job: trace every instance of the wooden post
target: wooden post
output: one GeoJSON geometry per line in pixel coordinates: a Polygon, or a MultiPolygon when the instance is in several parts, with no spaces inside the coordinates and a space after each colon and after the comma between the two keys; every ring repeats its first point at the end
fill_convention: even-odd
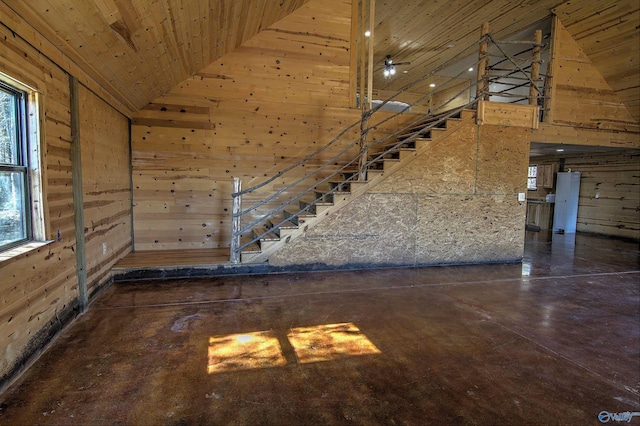
{"type": "Polygon", "coordinates": [[[79,110],[78,87],[78,81],[76,77],[69,76],[70,100],[71,153],[74,220],[76,239],[76,245],[75,249],[76,257],[76,266],[78,282],[78,302],[81,314],[86,311],[88,304],[85,237],[84,224],[84,212],[82,178],[82,165],[79,110]]]}
{"type": "Polygon", "coordinates": [[[477,78],[476,99],[482,98],[482,100],[489,100],[489,95],[484,92],[488,92],[488,81],[487,70],[489,59],[487,54],[488,52],[488,42],[485,37],[489,34],[489,22],[484,22],[481,28],[481,39],[478,57],[479,61],[477,73],[477,78]]]}
{"type": "Polygon", "coordinates": [[[369,112],[372,108],[373,86],[373,58],[375,14],[375,0],[369,0],[369,5],[368,9],[369,17],[369,28],[370,34],[368,42],[367,85],[367,101],[362,103],[362,112],[360,130],[360,156],[358,168],[359,170],[358,177],[358,181],[366,181],[366,166],[368,153],[367,132],[369,112]]]}
{"type": "Polygon", "coordinates": [[[369,103],[365,103],[363,106],[363,110],[361,119],[360,130],[360,156],[358,168],[359,170],[358,181],[366,181],[366,172],[367,168],[366,166],[368,154],[368,148],[367,137],[368,129],[367,131],[368,123],[369,103]]]}
{"type": "Polygon", "coordinates": [[[556,53],[556,43],[558,35],[557,33],[558,23],[558,19],[556,15],[553,15],[552,19],[551,38],[550,45],[549,62],[548,60],[544,87],[543,112],[542,114],[544,123],[554,123],[553,114],[554,112],[552,103],[555,96],[555,86],[553,81],[556,53]]]}
{"type": "Polygon", "coordinates": [[[362,42],[359,47],[360,49],[359,81],[359,96],[360,108],[363,108],[365,101],[365,79],[366,57],[366,49],[367,38],[363,35],[366,30],[365,26],[366,6],[366,0],[359,0],[360,10],[360,21],[361,29],[361,34],[360,34],[362,42]]]}
{"type": "Polygon", "coordinates": [[[357,57],[358,45],[362,44],[362,34],[358,31],[360,23],[359,24],[360,18],[358,12],[358,0],[352,0],[351,23],[351,31],[350,35],[351,39],[349,82],[350,82],[349,87],[350,105],[357,107],[357,101],[356,97],[357,91],[357,66],[358,59],[357,57]]]}
{"type": "Polygon", "coordinates": [[[370,111],[372,107],[373,87],[373,70],[374,48],[374,36],[375,14],[375,0],[370,0],[369,11],[369,27],[370,35],[369,39],[368,60],[368,86],[367,88],[368,108],[370,111]]]}
{"type": "Polygon", "coordinates": [[[535,45],[533,49],[533,55],[531,67],[531,78],[532,82],[530,86],[529,95],[529,105],[538,105],[538,97],[540,94],[538,87],[541,54],[542,30],[536,30],[534,34],[534,41],[535,45]]]}
{"type": "MultiPolygon", "coordinates": [[[[241,196],[239,195],[233,197],[232,212],[232,231],[230,247],[230,262],[236,264],[240,262],[240,254],[237,249],[240,247],[240,240],[241,218],[239,214],[241,211],[241,196]]],[[[233,182],[234,186],[233,193],[239,193],[242,189],[241,179],[233,177],[233,182]]]]}

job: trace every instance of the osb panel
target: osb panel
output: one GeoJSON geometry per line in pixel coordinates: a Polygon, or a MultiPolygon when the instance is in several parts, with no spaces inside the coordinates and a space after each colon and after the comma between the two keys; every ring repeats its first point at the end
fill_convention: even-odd
{"type": "Polygon", "coordinates": [[[480,127],[480,140],[478,148],[477,194],[512,194],[520,192],[526,192],[527,170],[529,161],[530,139],[531,130],[522,128],[485,125],[480,127]]]}
{"type": "Polygon", "coordinates": [[[519,260],[523,257],[524,241],[524,227],[526,203],[519,203],[516,196],[440,196],[418,195],[418,216],[416,234],[416,264],[510,261],[519,260]]]}
{"type": "Polygon", "coordinates": [[[439,194],[454,193],[472,193],[474,189],[476,168],[476,159],[478,127],[471,123],[464,126],[444,140],[432,143],[423,154],[419,156],[408,165],[386,179],[371,191],[376,192],[414,193],[414,192],[439,194]]]}
{"type": "Polygon", "coordinates": [[[413,264],[417,204],[415,194],[365,194],[341,210],[329,220],[326,220],[307,232],[303,238],[295,240],[270,258],[269,263],[275,266],[300,265],[313,263],[329,265],[368,264],[413,264]]]}

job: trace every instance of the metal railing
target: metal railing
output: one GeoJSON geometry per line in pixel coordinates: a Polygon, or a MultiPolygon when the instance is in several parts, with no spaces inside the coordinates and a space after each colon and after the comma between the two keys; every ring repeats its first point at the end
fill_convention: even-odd
{"type": "Polygon", "coordinates": [[[492,98],[508,98],[512,102],[544,103],[544,92],[540,85],[540,74],[536,75],[535,70],[540,62],[540,51],[545,48],[538,40],[526,43],[534,47],[510,55],[502,45],[512,43],[508,41],[496,41],[488,31],[479,40],[481,54],[475,59],[469,59],[477,50],[476,44],[470,46],[430,72],[419,77],[370,110],[363,110],[361,118],[343,129],[329,142],[260,183],[242,191],[239,178],[234,178],[233,209],[231,248],[231,263],[238,263],[243,250],[262,239],[279,227],[291,221],[296,222],[298,216],[314,208],[315,204],[322,201],[355,180],[365,180],[368,168],[405,144],[423,135],[466,108],[473,108],[479,100],[493,100],[492,98]],[[376,142],[366,142],[368,134],[396,117],[409,113],[412,107],[420,104],[434,95],[459,86],[463,78],[468,75],[468,68],[483,66],[486,72],[478,74],[476,79],[469,81],[469,85],[454,93],[436,107],[423,114],[412,113],[412,119],[376,142]],[[436,76],[441,79],[441,74],[457,67],[459,71],[439,84],[437,89],[430,89],[423,95],[393,114],[388,112],[378,120],[374,120],[387,104],[426,80],[436,76]],[[294,175],[293,181],[248,207],[242,208],[241,196],[257,192],[286,175],[294,175]],[[272,226],[256,232],[254,236],[243,242],[240,237],[268,219],[272,220],[272,226]],[[310,171],[305,170],[309,162],[329,152],[334,155],[310,171]],[[293,212],[284,213],[286,208],[300,201],[309,193],[315,193],[305,206],[296,206],[293,212]],[[318,186],[336,179],[335,184],[327,190],[320,191],[318,186]],[[394,141],[381,150],[375,152],[368,158],[372,149],[389,141],[394,141]],[[360,135],[354,139],[346,139],[356,129],[360,129],[360,135]],[[282,200],[284,193],[294,193],[288,199],[282,200]],[[490,90],[500,85],[507,86],[497,91],[490,90]],[[283,213],[283,218],[273,219],[278,213],[283,213]],[[529,89],[526,95],[521,94],[524,87],[529,89]],[[249,213],[254,217],[247,220],[249,213]],[[483,53],[482,44],[486,46],[483,53]]]}

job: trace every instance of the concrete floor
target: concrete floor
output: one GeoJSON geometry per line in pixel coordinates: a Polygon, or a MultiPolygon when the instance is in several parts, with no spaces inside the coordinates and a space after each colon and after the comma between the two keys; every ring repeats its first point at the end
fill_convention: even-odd
{"type": "MultiPolygon", "coordinates": [[[[414,425],[437,424],[600,424],[599,413],[640,412],[640,261],[638,244],[581,235],[577,237],[530,233],[523,264],[443,267],[225,277],[114,284],[92,304],[90,310],[66,329],[34,366],[0,397],[0,424],[267,424],[271,425],[362,424],[414,425]]],[[[633,417],[630,423],[609,422],[613,424],[640,424],[640,417],[633,417]]]]}

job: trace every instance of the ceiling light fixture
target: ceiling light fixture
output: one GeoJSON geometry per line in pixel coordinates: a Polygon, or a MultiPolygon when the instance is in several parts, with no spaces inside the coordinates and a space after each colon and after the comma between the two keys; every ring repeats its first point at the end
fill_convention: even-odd
{"type": "Polygon", "coordinates": [[[434,88],[432,87],[436,87],[436,84],[435,83],[431,83],[430,82],[429,87],[434,88]]]}
{"type": "MultiPolygon", "coordinates": [[[[410,65],[410,62],[402,62],[394,63],[390,55],[387,55],[385,60],[384,63],[383,74],[386,79],[390,78],[394,75],[396,74],[396,66],[405,65],[410,65]]],[[[402,72],[407,73],[407,70],[402,72]]]]}
{"type": "Polygon", "coordinates": [[[370,37],[371,33],[369,30],[366,30],[364,34],[366,38],[367,37],[370,37]]]}
{"type": "Polygon", "coordinates": [[[475,68],[471,67],[467,70],[470,72],[474,71],[474,69],[475,68]]]}
{"type": "Polygon", "coordinates": [[[556,149],[557,152],[564,152],[564,149],[556,149]]]}
{"type": "Polygon", "coordinates": [[[394,75],[395,75],[396,72],[395,67],[391,58],[388,54],[385,60],[383,74],[385,78],[389,78],[394,75]]]}

